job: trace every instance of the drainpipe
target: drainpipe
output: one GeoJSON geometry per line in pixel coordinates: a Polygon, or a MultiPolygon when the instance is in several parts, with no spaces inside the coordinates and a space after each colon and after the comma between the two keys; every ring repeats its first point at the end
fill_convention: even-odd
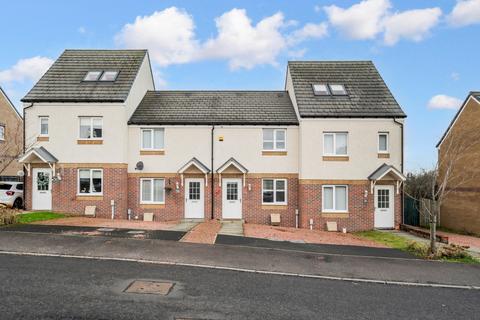
{"type": "MultiPolygon", "coordinates": [[[[27,177],[28,173],[22,163],[22,165],[24,174],[23,179],[23,184],[24,188],[23,193],[24,198],[23,201],[23,208],[26,209],[26,201],[28,198],[28,185],[26,182],[27,177]]],[[[22,121],[23,127],[23,154],[25,154],[26,148],[26,128],[25,130],[26,114],[25,109],[31,107],[35,104],[31,102],[30,106],[26,107],[23,108],[23,117],[22,121]]],[[[33,177],[32,180],[33,182],[33,177]]],[[[33,191],[33,186],[32,189],[33,191]]]]}
{"type": "Polygon", "coordinates": [[[214,190],[215,183],[214,180],[214,134],[215,126],[216,125],[212,124],[211,133],[211,218],[213,221],[214,217],[214,195],[215,197],[214,190]]]}
{"type": "MultiPolygon", "coordinates": [[[[396,119],[394,117],[393,121],[397,124],[400,125],[401,133],[401,169],[402,175],[404,172],[404,124],[396,119]]],[[[402,219],[401,223],[404,223],[404,197],[404,183],[402,183],[401,202],[401,207],[402,219]]]]}

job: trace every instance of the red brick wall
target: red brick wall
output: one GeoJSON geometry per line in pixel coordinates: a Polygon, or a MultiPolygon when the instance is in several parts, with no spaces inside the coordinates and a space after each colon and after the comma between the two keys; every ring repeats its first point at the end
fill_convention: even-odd
{"type": "MultiPolygon", "coordinates": [[[[299,184],[300,219],[302,228],[309,228],[310,219],[313,219],[313,229],[326,230],[326,221],[333,221],[337,222],[338,229],[346,228],[348,232],[370,230],[374,228],[374,196],[370,191],[370,181],[358,182],[348,185],[348,217],[341,217],[343,214],[322,214],[322,183],[314,184],[299,184]],[[368,192],[367,197],[364,196],[366,191],[368,192]]],[[[401,197],[395,193],[394,197],[395,206],[394,210],[395,220],[395,228],[401,223],[401,197]]],[[[330,182],[325,184],[331,184],[330,182]]]]}

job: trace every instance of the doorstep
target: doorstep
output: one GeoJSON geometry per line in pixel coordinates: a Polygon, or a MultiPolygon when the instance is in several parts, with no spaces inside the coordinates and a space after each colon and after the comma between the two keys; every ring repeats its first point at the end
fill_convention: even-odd
{"type": "Polygon", "coordinates": [[[244,236],[243,224],[243,220],[222,220],[221,223],[221,227],[219,232],[217,233],[220,235],[240,236],[244,236]]]}

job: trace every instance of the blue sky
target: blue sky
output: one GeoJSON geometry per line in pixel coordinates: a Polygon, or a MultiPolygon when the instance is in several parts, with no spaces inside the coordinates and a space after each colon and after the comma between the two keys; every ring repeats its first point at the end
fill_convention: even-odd
{"type": "Polygon", "coordinates": [[[287,60],[373,60],[387,84],[408,116],[406,130],[406,165],[409,170],[432,166],[436,158],[435,144],[454,115],[459,104],[471,90],[480,90],[479,64],[480,40],[480,0],[401,1],[397,0],[330,1],[58,1],[16,1],[2,3],[2,11],[7,13],[0,21],[2,33],[2,49],[0,53],[0,84],[17,106],[21,109],[20,99],[65,48],[126,48],[143,47],[149,49],[154,67],[157,89],[283,89],[287,60]]]}

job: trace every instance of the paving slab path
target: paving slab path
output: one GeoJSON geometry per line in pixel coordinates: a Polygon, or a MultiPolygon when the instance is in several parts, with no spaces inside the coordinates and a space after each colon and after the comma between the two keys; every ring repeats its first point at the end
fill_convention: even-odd
{"type": "Polygon", "coordinates": [[[243,225],[243,221],[239,220],[225,220],[221,221],[221,227],[218,233],[218,234],[222,235],[239,236],[243,236],[244,234],[243,225]]]}

